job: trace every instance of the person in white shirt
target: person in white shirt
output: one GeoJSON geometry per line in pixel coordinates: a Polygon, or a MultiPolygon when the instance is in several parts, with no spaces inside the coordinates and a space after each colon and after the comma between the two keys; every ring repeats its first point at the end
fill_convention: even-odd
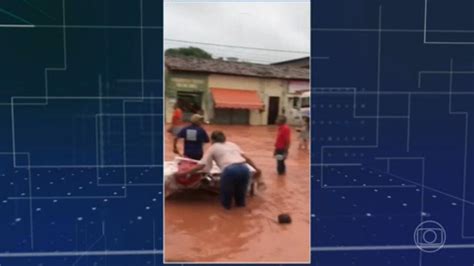
{"type": "Polygon", "coordinates": [[[226,141],[226,137],[222,131],[214,131],[211,135],[211,142],[212,144],[205,153],[203,157],[196,166],[186,171],[175,174],[175,176],[189,176],[195,173],[211,166],[214,160],[221,171],[220,193],[221,203],[225,209],[230,209],[232,205],[232,200],[235,199],[235,203],[237,207],[245,207],[247,187],[250,180],[250,168],[245,164],[248,164],[256,170],[254,177],[257,178],[261,176],[261,171],[250,158],[246,156],[240,148],[234,143],[226,141]]]}

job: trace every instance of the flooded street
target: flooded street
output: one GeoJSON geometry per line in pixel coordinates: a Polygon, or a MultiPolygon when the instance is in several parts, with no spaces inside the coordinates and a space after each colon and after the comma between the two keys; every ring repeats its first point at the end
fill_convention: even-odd
{"type": "MultiPolygon", "coordinates": [[[[267,189],[257,192],[256,196],[247,198],[247,207],[226,210],[221,206],[217,195],[199,191],[189,191],[172,196],[165,201],[165,248],[165,260],[169,262],[251,262],[305,262],[309,260],[310,252],[310,219],[309,210],[310,188],[309,170],[310,159],[309,152],[305,150],[298,150],[298,133],[292,129],[292,143],[288,159],[286,160],[287,174],[281,177],[276,174],[276,162],[272,155],[277,126],[229,126],[203,125],[210,136],[212,130],[218,129],[224,131],[228,140],[239,145],[242,149],[262,170],[262,177],[267,189]],[[277,216],[282,213],[290,213],[293,223],[286,225],[277,224],[277,216]]],[[[174,158],[171,135],[166,134],[165,153],[166,161],[174,158]]],[[[182,140],[178,145],[182,151],[182,140]]]]}

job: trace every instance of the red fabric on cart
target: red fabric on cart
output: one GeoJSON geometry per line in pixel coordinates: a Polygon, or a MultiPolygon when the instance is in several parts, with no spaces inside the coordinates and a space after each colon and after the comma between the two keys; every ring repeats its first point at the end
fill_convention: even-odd
{"type": "MultiPolygon", "coordinates": [[[[200,181],[202,177],[202,174],[193,174],[188,178],[185,176],[180,177],[176,177],[176,182],[182,185],[187,186],[191,185],[200,181]]],[[[186,161],[182,161],[178,163],[178,172],[182,172],[187,170],[193,167],[197,164],[196,162],[186,161]]]]}

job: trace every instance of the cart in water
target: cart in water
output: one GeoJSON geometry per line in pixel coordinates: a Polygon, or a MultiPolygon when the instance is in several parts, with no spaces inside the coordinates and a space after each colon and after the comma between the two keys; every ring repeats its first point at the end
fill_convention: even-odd
{"type": "MultiPolygon", "coordinates": [[[[185,190],[196,189],[204,190],[218,193],[220,189],[220,180],[221,170],[214,162],[212,167],[207,167],[200,172],[187,177],[175,176],[175,173],[181,172],[191,168],[197,165],[198,161],[192,159],[181,157],[175,157],[175,159],[171,161],[165,161],[164,166],[164,174],[165,198],[177,192],[185,190]]],[[[256,187],[256,180],[254,177],[256,172],[254,168],[247,164],[251,173],[251,177],[248,188],[249,195],[254,195],[256,187]]]]}

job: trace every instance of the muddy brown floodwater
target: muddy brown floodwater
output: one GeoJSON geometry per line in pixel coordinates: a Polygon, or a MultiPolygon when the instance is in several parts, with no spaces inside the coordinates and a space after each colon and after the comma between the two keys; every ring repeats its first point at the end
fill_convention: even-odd
{"type": "MultiPolygon", "coordinates": [[[[248,198],[246,207],[226,210],[220,206],[218,196],[199,191],[187,191],[173,196],[165,200],[165,261],[172,262],[307,262],[310,257],[310,172],[309,168],[310,160],[308,151],[298,150],[297,132],[292,129],[292,144],[287,162],[287,173],[285,177],[279,177],[276,172],[276,163],[273,157],[273,147],[276,131],[276,126],[227,126],[205,125],[207,132],[218,129],[225,132],[228,140],[237,144],[249,155],[262,170],[262,177],[267,189],[258,192],[256,196],[248,198]],[[293,223],[282,225],[277,222],[280,213],[290,213],[293,223]]],[[[172,151],[172,138],[168,133],[165,138],[165,160],[171,160],[175,157],[172,151]]],[[[182,142],[178,145],[182,152],[182,142]]]]}

